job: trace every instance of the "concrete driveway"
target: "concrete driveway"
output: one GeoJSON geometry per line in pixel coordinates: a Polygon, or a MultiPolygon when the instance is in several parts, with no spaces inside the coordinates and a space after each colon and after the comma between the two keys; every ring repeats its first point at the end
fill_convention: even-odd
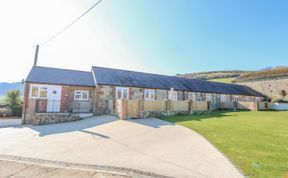
{"type": "Polygon", "coordinates": [[[6,119],[0,118],[0,128],[5,127],[17,126],[21,125],[21,118],[10,119],[6,119]]]}
{"type": "Polygon", "coordinates": [[[156,119],[143,119],[123,121],[111,116],[99,116],[75,122],[51,125],[39,126],[33,126],[29,125],[0,129],[0,154],[19,156],[42,159],[75,163],[112,166],[128,168],[174,177],[209,177],[218,178],[243,177],[235,167],[214,147],[201,136],[192,130],[156,119]]]}

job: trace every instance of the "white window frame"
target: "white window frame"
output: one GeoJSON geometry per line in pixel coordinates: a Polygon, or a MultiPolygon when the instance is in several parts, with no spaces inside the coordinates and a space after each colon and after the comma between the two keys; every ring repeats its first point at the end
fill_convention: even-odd
{"type": "Polygon", "coordinates": [[[48,97],[48,86],[40,85],[32,85],[30,86],[30,90],[29,94],[30,98],[37,99],[47,99],[48,97]],[[32,90],[33,88],[37,88],[38,92],[37,90],[37,96],[32,96],[32,90]],[[41,97],[40,94],[41,92],[45,91],[44,92],[46,91],[46,97],[41,97]],[[47,89],[44,89],[45,88],[47,89]]]}
{"type": "Polygon", "coordinates": [[[206,93],[206,101],[212,101],[213,95],[212,97],[212,93],[206,93]]]}
{"type": "Polygon", "coordinates": [[[155,100],[156,96],[154,95],[156,94],[155,90],[151,89],[144,89],[144,99],[147,100],[155,100]],[[146,93],[148,93],[148,97],[146,97],[146,93]]]}
{"type": "Polygon", "coordinates": [[[223,102],[227,102],[227,99],[226,95],[221,94],[220,97],[220,101],[223,102]]]}
{"type": "Polygon", "coordinates": [[[173,90],[169,90],[171,91],[168,91],[168,99],[173,101],[177,101],[178,99],[178,92],[173,90]]]}
{"type": "Polygon", "coordinates": [[[79,101],[88,101],[89,99],[89,91],[87,90],[75,90],[74,93],[74,100],[79,101]],[[76,98],[76,93],[79,92],[80,92],[80,98],[76,98]],[[83,94],[86,94],[87,96],[87,98],[83,98],[83,94]]]}
{"type": "Polygon", "coordinates": [[[129,88],[125,87],[116,87],[116,99],[129,99],[129,88]],[[124,98],[124,90],[127,90],[127,98],[124,98]],[[122,91],[121,92],[121,96],[119,98],[118,95],[118,90],[122,91]]]}
{"type": "Polygon", "coordinates": [[[236,102],[240,102],[240,96],[233,96],[233,101],[236,102]]]}

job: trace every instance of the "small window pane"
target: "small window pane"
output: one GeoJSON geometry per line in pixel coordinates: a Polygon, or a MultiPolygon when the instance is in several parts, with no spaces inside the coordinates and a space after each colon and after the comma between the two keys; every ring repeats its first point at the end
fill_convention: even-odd
{"type": "Polygon", "coordinates": [[[75,99],[80,99],[81,97],[81,95],[77,94],[75,95],[75,99]]]}
{"type": "Polygon", "coordinates": [[[121,96],[122,92],[120,91],[123,91],[119,88],[118,90],[117,88],[117,99],[121,99],[121,96]]]}
{"type": "Polygon", "coordinates": [[[47,91],[40,91],[40,97],[43,98],[47,98],[47,91]]]}
{"type": "Polygon", "coordinates": [[[38,87],[32,87],[32,89],[31,96],[34,97],[38,97],[38,87]]]}
{"type": "Polygon", "coordinates": [[[149,98],[149,92],[145,90],[145,98],[149,98]]]}
{"type": "Polygon", "coordinates": [[[83,92],[82,99],[88,99],[88,93],[87,92],[83,92]]]}
{"type": "Polygon", "coordinates": [[[155,93],[153,91],[151,94],[151,98],[150,96],[151,99],[155,99],[155,93]]]}
{"type": "Polygon", "coordinates": [[[128,93],[127,89],[123,89],[123,99],[128,99],[128,93]]]}

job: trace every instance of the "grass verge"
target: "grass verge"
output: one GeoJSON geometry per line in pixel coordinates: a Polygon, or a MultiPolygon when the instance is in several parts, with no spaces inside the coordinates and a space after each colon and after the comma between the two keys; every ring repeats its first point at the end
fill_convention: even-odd
{"type": "Polygon", "coordinates": [[[222,112],[215,112],[208,115],[195,115],[173,116],[162,118],[163,120],[175,123],[192,129],[198,132],[208,139],[213,144],[220,150],[232,159],[234,163],[238,165],[244,172],[246,176],[257,178],[268,177],[288,177],[288,112],[264,111],[266,112],[222,112]]]}

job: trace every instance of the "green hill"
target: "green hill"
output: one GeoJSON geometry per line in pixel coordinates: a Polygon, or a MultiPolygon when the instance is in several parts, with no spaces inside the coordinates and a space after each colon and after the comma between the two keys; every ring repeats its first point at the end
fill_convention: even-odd
{"type": "Polygon", "coordinates": [[[175,76],[189,78],[194,79],[205,80],[217,82],[226,83],[231,83],[237,78],[244,74],[250,73],[251,71],[233,70],[229,71],[216,71],[204,72],[194,73],[178,74],[175,76]]]}
{"type": "Polygon", "coordinates": [[[233,81],[237,78],[232,77],[230,78],[220,78],[208,80],[210,81],[224,83],[233,83],[233,81]]]}

